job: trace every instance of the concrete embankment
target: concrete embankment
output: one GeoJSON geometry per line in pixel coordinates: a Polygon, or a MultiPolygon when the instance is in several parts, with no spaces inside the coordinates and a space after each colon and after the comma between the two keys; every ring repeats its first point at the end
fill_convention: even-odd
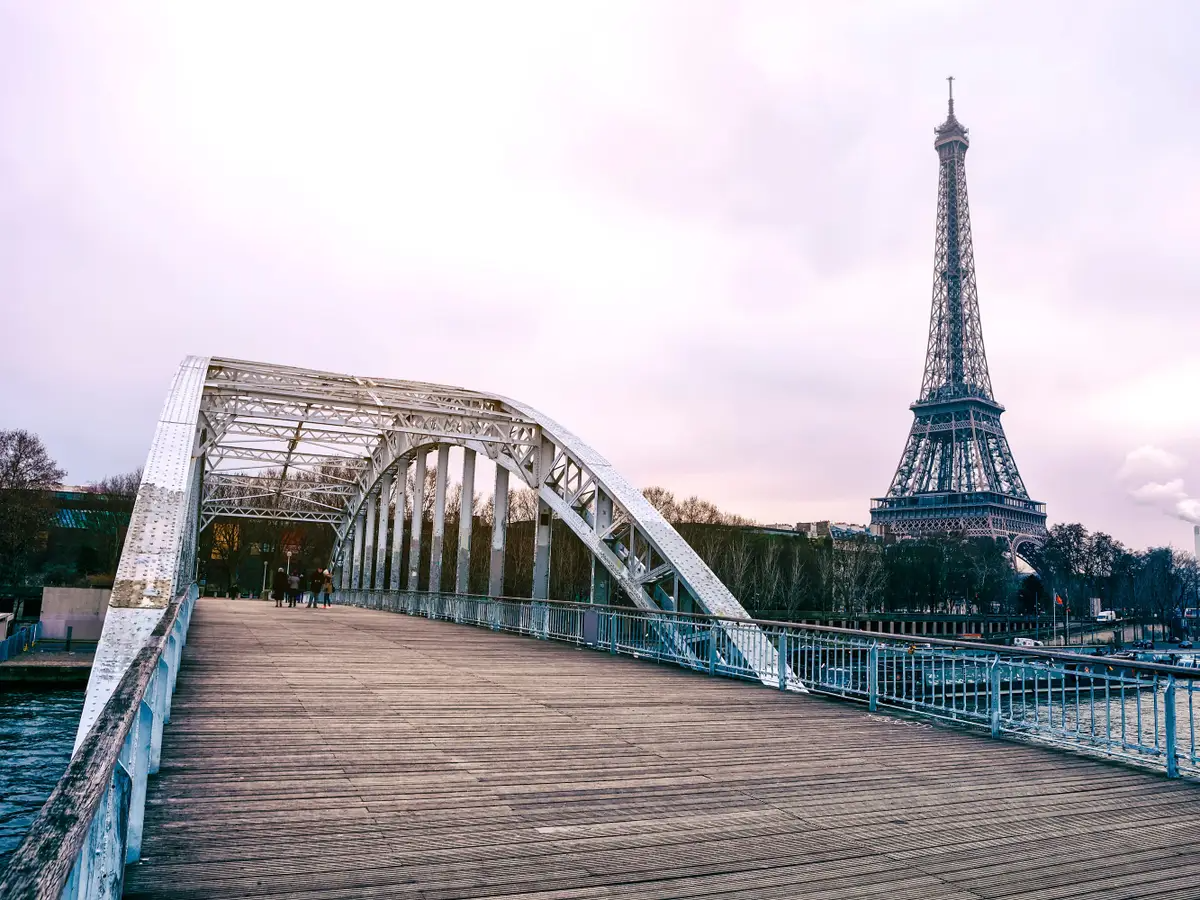
{"type": "Polygon", "coordinates": [[[0,690],[24,690],[44,688],[57,688],[86,687],[94,656],[94,645],[75,646],[68,652],[57,641],[47,645],[40,644],[31,650],[0,663],[0,690]]]}

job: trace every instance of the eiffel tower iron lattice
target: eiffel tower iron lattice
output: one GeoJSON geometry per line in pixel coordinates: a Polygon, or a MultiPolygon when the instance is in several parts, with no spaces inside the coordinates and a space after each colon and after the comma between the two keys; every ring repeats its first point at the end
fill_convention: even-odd
{"type": "Polygon", "coordinates": [[[1028,497],[999,418],[1005,408],[995,401],[986,359],[977,294],[964,159],[969,145],[968,130],[955,118],[951,79],[948,118],[934,132],[940,168],[933,293],[927,354],[919,399],[910,406],[915,416],[901,460],[885,497],[872,500],[871,522],[884,533],[907,538],[946,532],[1003,539],[1016,554],[1022,544],[1038,544],[1045,538],[1046,507],[1028,497]]]}

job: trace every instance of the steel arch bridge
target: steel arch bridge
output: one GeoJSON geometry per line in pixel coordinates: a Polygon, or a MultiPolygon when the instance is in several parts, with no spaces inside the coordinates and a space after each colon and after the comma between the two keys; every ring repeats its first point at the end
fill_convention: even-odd
{"type": "MultiPolygon", "coordinates": [[[[463,449],[462,495],[473,496],[476,457],[481,454],[495,464],[495,515],[490,558],[489,595],[499,596],[503,587],[509,479],[536,492],[538,506],[533,575],[533,599],[548,598],[552,518],[558,516],[593,554],[592,602],[615,603],[622,592],[637,608],[749,618],[739,602],[664,518],[607,460],[560,424],[527,405],[496,395],[441,385],[348,375],[213,357],[187,357],[175,375],[147,459],[97,656],[80,730],[81,740],[121,675],[180,588],[195,580],[197,534],[220,516],[327,523],[335,529],[334,572],[342,589],[437,591],[440,585],[449,448],[463,449]],[[419,566],[427,456],[437,453],[429,582],[421,585],[419,566]],[[406,510],[405,485],[411,467],[415,489],[411,510],[406,510]],[[409,572],[399,571],[406,532],[410,550],[409,572]]],[[[461,517],[454,591],[466,594],[471,535],[470,517],[461,517]]],[[[761,675],[769,683],[777,678],[774,661],[763,661],[761,675]]],[[[729,630],[733,648],[744,642],[744,630],[729,630]]]]}

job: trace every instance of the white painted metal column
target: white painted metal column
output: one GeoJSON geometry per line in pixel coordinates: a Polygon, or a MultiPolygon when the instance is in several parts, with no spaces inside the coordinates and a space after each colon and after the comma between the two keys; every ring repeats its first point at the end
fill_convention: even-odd
{"type": "Polygon", "coordinates": [[[414,483],[413,504],[411,519],[410,557],[407,590],[416,592],[419,588],[420,550],[423,519],[424,489],[426,470],[427,451],[423,450],[417,452],[414,470],[414,483]]]}
{"type": "MultiPolygon", "coordinates": [[[[549,505],[539,496],[535,536],[534,561],[532,595],[532,599],[547,599],[549,595],[549,586],[553,513],[549,505]]],[[[552,443],[543,438],[540,445],[536,481],[539,486],[548,478],[554,458],[555,449],[552,443]]]]}
{"type": "Polygon", "coordinates": [[[460,498],[459,533],[455,590],[456,594],[465,594],[469,592],[469,574],[471,543],[473,524],[474,481],[476,457],[475,451],[464,448],[460,498]]]}
{"type": "Polygon", "coordinates": [[[384,590],[385,565],[387,553],[388,521],[390,513],[390,501],[392,485],[392,472],[384,472],[381,481],[375,548],[373,587],[377,590],[384,590]]]}
{"type": "Polygon", "coordinates": [[[428,589],[433,592],[441,592],[442,559],[444,544],[445,507],[447,484],[449,444],[443,444],[438,446],[432,533],[430,573],[428,589]]]}
{"type": "Polygon", "coordinates": [[[362,589],[371,590],[373,586],[372,581],[372,561],[374,556],[376,516],[377,512],[377,496],[373,493],[367,497],[367,507],[364,531],[364,548],[362,560],[362,589]]]}
{"type": "Polygon", "coordinates": [[[506,534],[508,514],[508,487],[509,471],[498,464],[496,468],[494,500],[494,514],[492,531],[488,594],[494,597],[502,596],[504,580],[504,570],[506,546],[506,534]]]}
{"type": "Polygon", "coordinates": [[[401,568],[404,528],[406,510],[407,462],[398,465],[396,475],[395,505],[393,523],[391,554],[391,567],[389,581],[389,589],[393,591],[401,590],[401,568]]]}
{"type": "Polygon", "coordinates": [[[351,561],[351,589],[356,590],[361,589],[361,567],[363,536],[365,528],[364,519],[366,514],[360,510],[355,522],[352,554],[351,561]]]}
{"type": "MultiPolygon", "coordinates": [[[[591,591],[591,602],[597,604],[611,604],[611,576],[604,564],[593,556],[591,591]]],[[[598,491],[595,500],[595,529],[598,534],[602,534],[610,528],[613,520],[613,503],[612,498],[602,491],[598,491]]]]}
{"type": "Polygon", "coordinates": [[[549,578],[550,572],[552,511],[548,504],[539,498],[535,542],[532,599],[547,599],[549,595],[549,578]]]}

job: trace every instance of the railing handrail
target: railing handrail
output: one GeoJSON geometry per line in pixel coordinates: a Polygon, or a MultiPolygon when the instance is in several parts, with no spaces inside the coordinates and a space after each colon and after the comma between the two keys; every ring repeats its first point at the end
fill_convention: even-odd
{"type": "MultiPolygon", "coordinates": [[[[429,591],[399,591],[399,593],[410,593],[441,597],[529,604],[537,603],[626,613],[635,612],[684,618],[706,622],[715,621],[752,625],[762,628],[787,628],[857,636],[873,640],[920,647],[926,645],[1002,653],[1011,655],[1091,664],[1112,659],[1107,657],[1044,649],[987,643],[982,641],[960,641],[923,635],[902,635],[777,620],[732,617],[703,613],[691,613],[663,610],[646,610],[638,607],[523,597],[496,596],[429,591]]],[[[1116,660],[1122,667],[1195,680],[1200,679],[1200,669],[1128,659],[1116,660]]],[[[383,590],[361,590],[367,594],[389,594],[398,592],[383,590]]]]}
{"type": "Polygon", "coordinates": [[[0,882],[0,897],[11,898],[59,896],[71,873],[100,804],[105,795],[125,742],[180,611],[185,594],[171,602],[146,643],[138,652],[68,765],[66,771],[37,815],[21,844],[12,856],[0,882]]]}

